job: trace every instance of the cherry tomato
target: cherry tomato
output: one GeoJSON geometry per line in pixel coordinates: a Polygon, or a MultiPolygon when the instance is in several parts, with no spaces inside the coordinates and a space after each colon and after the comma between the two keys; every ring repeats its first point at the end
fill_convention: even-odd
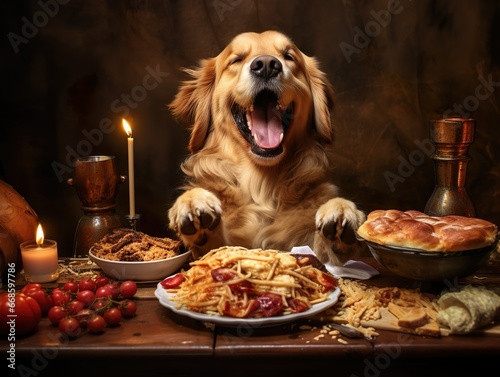
{"type": "Polygon", "coordinates": [[[112,297],[113,293],[113,290],[109,284],[108,285],[102,286],[96,289],[95,296],[95,298],[105,298],[112,297]]]}
{"type": "Polygon", "coordinates": [[[96,311],[98,311],[107,306],[110,304],[110,300],[106,298],[97,298],[92,305],[92,309],[96,311]]]}
{"type": "Polygon", "coordinates": [[[125,318],[129,318],[135,316],[137,309],[137,305],[134,301],[126,299],[126,300],[121,301],[118,307],[121,312],[122,316],[125,318]]]}
{"type": "Polygon", "coordinates": [[[84,277],[84,278],[80,280],[79,285],[79,290],[81,291],[86,290],[95,291],[96,287],[96,283],[95,282],[92,278],[88,277],[84,277]]]}
{"type": "Polygon", "coordinates": [[[76,318],[72,317],[64,317],[60,322],[58,326],[59,330],[65,335],[66,335],[71,338],[74,338],[80,335],[81,331],[80,323],[76,318]]]}
{"type": "Polygon", "coordinates": [[[87,328],[89,332],[90,333],[94,334],[98,334],[103,332],[106,326],[106,321],[101,315],[97,314],[88,319],[87,322],[87,328]]]}
{"type": "Polygon", "coordinates": [[[91,290],[80,290],[77,294],[76,299],[77,297],[77,300],[83,303],[84,307],[89,307],[93,302],[95,298],[95,293],[91,290]]]}
{"type": "Polygon", "coordinates": [[[54,305],[60,306],[64,306],[71,300],[71,296],[69,292],[64,291],[59,288],[55,288],[52,292],[52,296],[54,303],[54,305]]]}
{"type": "Polygon", "coordinates": [[[48,317],[50,321],[53,325],[59,325],[60,321],[65,317],[69,315],[69,310],[62,306],[56,305],[51,308],[48,313],[48,317]]]}
{"type": "Polygon", "coordinates": [[[37,301],[23,293],[16,293],[13,295],[9,293],[4,293],[0,295],[0,334],[4,335],[8,334],[12,334],[16,336],[23,336],[33,332],[36,330],[41,319],[41,310],[37,301]],[[14,317],[15,319],[13,323],[12,321],[14,317]]]}
{"type": "Polygon", "coordinates": [[[103,317],[105,320],[107,325],[110,326],[117,326],[120,322],[122,318],[122,315],[119,309],[115,307],[113,307],[108,309],[104,312],[103,317]]]}
{"type": "Polygon", "coordinates": [[[185,279],[184,275],[181,273],[179,273],[175,275],[167,278],[161,281],[160,283],[164,289],[170,289],[177,288],[185,279]]]}
{"type": "Polygon", "coordinates": [[[93,310],[86,308],[85,308],[81,310],[74,316],[79,322],[80,323],[80,327],[85,328],[87,327],[87,323],[89,319],[95,315],[95,313],[93,310]]]}
{"type": "Polygon", "coordinates": [[[65,291],[71,292],[73,293],[77,293],[79,288],[79,284],[77,282],[73,281],[69,281],[64,284],[63,289],[65,291]]]}
{"type": "Polygon", "coordinates": [[[119,297],[120,292],[119,291],[119,285],[117,282],[113,282],[106,285],[103,287],[109,287],[110,290],[111,288],[112,295],[111,293],[111,297],[114,301],[115,300],[119,297]]]}
{"type": "Polygon", "coordinates": [[[133,297],[136,293],[138,288],[136,283],[134,281],[128,280],[123,282],[122,282],[119,287],[120,294],[125,298],[129,298],[133,297]]]}
{"type": "Polygon", "coordinates": [[[110,279],[108,277],[104,276],[100,276],[95,279],[96,289],[110,283],[110,279]]]}
{"type": "Polygon", "coordinates": [[[71,300],[67,305],[68,310],[70,315],[74,315],[78,313],[80,310],[84,309],[84,303],[78,300],[71,300]]]}
{"type": "Polygon", "coordinates": [[[45,288],[39,286],[39,284],[29,284],[20,291],[23,293],[30,297],[31,297],[37,301],[39,305],[41,310],[42,316],[46,316],[50,308],[54,305],[54,301],[52,295],[48,294],[45,288]]]}

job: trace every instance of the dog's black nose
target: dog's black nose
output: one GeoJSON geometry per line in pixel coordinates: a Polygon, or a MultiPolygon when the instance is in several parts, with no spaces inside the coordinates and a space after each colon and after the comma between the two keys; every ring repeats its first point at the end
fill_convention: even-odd
{"type": "Polygon", "coordinates": [[[251,72],[257,76],[265,79],[269,79],[277,76],[282,70],[282,64],[278,59],[273,56],[267,55],[263,55],[258,57],[253,60],[250,66],[251,72]]]}

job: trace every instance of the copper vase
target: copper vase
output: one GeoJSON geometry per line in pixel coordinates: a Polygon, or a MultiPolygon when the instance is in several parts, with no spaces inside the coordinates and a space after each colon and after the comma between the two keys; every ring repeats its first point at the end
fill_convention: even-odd
{"type": "Polygon", "coordinates": [[[120,218],[115,211],[116,203],[116,199],[118,192],[119,184],[125,182],[126,177],[118,175],[116,160],[115,156],[88,156],[79,158],[75,162],[74,174],[73,178],[68,179],[67,183],[75,188],[82,205],[81,207],[84,213],[79,221],[75,232],[74,241],[74,257],[84,257],[88,255],[89,249],[107,233],[111,230],[122,226],[120,218]]]}
{"type": "Polygon", "coordinates": [[[474,140],[475,126],[475,120],[468,118],[447,118],[449,119],[430,120],[430,137],[435,146],[434,154],[430,157],[434,160],[436,186],[426,205],[424,212],[429,215],[435,216],[456,215],[460,215],[470,217],[475,217],[475,209],[465,187],[466,181],[467,165],[470,160],[468,153],[468,148],[474,140]]]}

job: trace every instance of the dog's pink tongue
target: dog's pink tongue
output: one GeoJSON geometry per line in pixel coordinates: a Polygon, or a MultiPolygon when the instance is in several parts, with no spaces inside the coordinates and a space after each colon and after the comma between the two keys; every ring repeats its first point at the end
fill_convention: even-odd
{"type": "Polygon", "coordinates": [[[281,143],[282,139],[283,130],[280,111],[276,110],[276,102],[271,101],[264,106],[255,106],[254,111],[248,114],[250,119],[247,119],[251,129],[252,134],[257,145],[262,148],[271,149],[278,147],[281,143]]]}

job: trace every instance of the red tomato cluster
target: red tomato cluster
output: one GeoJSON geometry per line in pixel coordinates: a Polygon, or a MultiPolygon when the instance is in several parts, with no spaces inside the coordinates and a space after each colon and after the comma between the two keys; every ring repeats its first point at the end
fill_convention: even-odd
{"type": "Polygon", "coordinates": [[[103,275],[94,279],[86,277],[78,281],[68,281],[60,288],[55,288],[50,292],[39,284],[31,283],[23,287],[20,294],[37,302],[42,316],[47,316],[52,324],[58,327],[62,333],[70,338],[76,338],[84,332],[95,334],[104,332],[105,328],[119,325],[123,318],[130,318],[136,315],[137,305],[132,299],[137,291],[137,284],[130,280],[120,282],[112,281],[103,275]]]}

